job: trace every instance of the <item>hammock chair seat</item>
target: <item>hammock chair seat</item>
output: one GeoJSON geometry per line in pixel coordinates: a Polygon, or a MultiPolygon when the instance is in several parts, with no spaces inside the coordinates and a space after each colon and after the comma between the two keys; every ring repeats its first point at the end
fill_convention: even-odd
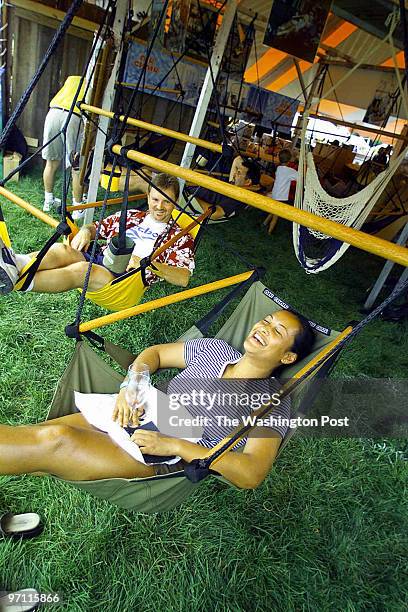
{"type": "MultiPolygon", "coordinates": [[[[112,311],[119,311],[138,305],[148,287],[144,284],[141,272],[137,271],[129,276],[125,274],[123,277],[116,278],[99,290],[86,292],[86,298],[98,305],[112,311]]],[[[174,209],[172,213],[172,218],[182,230],[192,223],[192,218],[187,214],[174,209]]],[[[198,224],[188,232],[195,241],[201,226],[198,224]]]]}
{"type": "MultiPolygon", "coordinates": [[[[165,475],[137,479],[109,478],[92,481],[66,481],[74,486],[115,504],[123,508],[149,513],[164,511],[172,508],[181,503],[201,483],[192,483],[182,471],[165,475]]],[[[49,420],[75,412],[73,395],[75,390],[85,393],[117,393],[123,378],[95,353],[86,342],[80,341],[77,345],[73,356],[57,386],[48,416],[49,420]]],[[[243,342],[254,323],[270,313],[288,306],[258,281],[253,284],[215,337],[223,339],[239,350],[243,349],[243,342]]],[[[315,325],[316,340],[312,353],[305,359],[286,370],[285,375],[292,376],[317,355],[337,336],[338,332],[315,325]]],[[[105,349],[119,363],[125,368],[133,361],[134,356],[126,350],[106,342],[105,349]]],[[[310,390],[304,394],[297,390],[298,397],[292,396],[292,404],[299,403],[296,413],[300,414],[310,407],[310,390]]],[[[198,326],[193,326],[178,340],[183,340],[204,337],[198,326]]],[[[282,450],[290,435],[281,444],[282,450]]],[[[215,476],[225,482],[223,478],[215,476]]]]}

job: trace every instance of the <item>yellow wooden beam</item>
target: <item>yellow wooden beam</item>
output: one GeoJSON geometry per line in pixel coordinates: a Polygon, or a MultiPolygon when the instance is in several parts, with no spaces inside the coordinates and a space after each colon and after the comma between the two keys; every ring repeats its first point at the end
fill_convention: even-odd
{"type": "Polygon", "coordinates": [[[160,308],[205,294],[240,283],[248,279],[254,272],[250,271],[216,281],[154,300],[117,312],[106,315],[79,325],[79,332],[81,333],[102,327],[106,325],[138,315],[155,309],[160,308]]]}
{"type": "MultiPolygon", "coordinates": [[[[95,208],[104,206],[104,199],[99,201],[84,204],[80,204],[73,206],[67,206],[67,211],[71,212],[78,210],[85,210],[91,208],[95,208]]],[[[147,194],[141,193],[143,194],[136,194],[128,196],[128,202],[138,201],[147,198],[147,194]]],[[[121,204],[123,201],[123,197],[117,197],[119,198],[114,198],[106,200],[106,205],[109,206],[121,204]]]]}
{"type": "Polygon", "coordinates": [[[54,228],[58,226],[59,222],[53,218],[42,211],[38,209],[21,198],[3,187],[0,186],[0,195],[4,197],[17,205],[28,212],[32,215],[48,225],[54,228]]]}
{"type": "MultiPolygon", "coordinates": [[[[124,151],[129,159],[138,162],[162,172],[175,176],[264,211],[323,233],[363,250],[408,267],[408,249],[366,233],[283,203],[262,195],[199,173],[133,150],[124,151]]],[[[121,154],[122,147],[114,145],[112,149],[115,154],[121,154]]]]}
{"type": "MultiPolygon", "coordinates": [[[[132,118],[128,118],[126,122],[128,124],[173,138],[184,142],[188,142],[218,153],[222,153],[222,145],[213,143],[202,139],[193,137],[179,132],[140,120],[132,118]]],[[[99,115],[113,119],[115,115],[113,112],[105,110],[101,108],[83,103],[79,105],[82,111],[87,111],[99,115]]],[[[122,115],[118,118],[122,123],[126,116],[122,115]]]]}
{"type": "MultiPolygon", "coordinates": [[[[0,186],[0,195],[4,197],[29,213],[41,221],[54,228],[55,228],[59,225],[59,221],[56,220],[42,211],[38,209],[21,198],[3,187],[0,186]]],[[[70,235],[74,236],[79,230],[78,226],[74,223],[67,219],[67,223],[70,227],[72,234],[70,235]]]]}

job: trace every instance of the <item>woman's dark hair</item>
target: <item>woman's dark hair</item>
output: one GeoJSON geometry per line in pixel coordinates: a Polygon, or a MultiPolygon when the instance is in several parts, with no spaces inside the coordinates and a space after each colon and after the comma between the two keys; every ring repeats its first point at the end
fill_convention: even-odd
{"type": "Polygon", "coordinates": [[[252,185],[258,185],[260,180],[261,172],[258,164],[253,160],[249,158],[243,158],[242,165],[247,168],[247,178],[251,180],[252,185]]]}
{"type": "Polygon", "coordinates": [[[292,346],[290,350],[297,354],[297,361],[299,361],[309,354],[313,347],[316,338],[311,326],[308,320],[300,314],[295,312],[291,310],[287,310],[292,314],[298,319],[301,325],[301,329],[298,333],[295,338],[292,346]]]}

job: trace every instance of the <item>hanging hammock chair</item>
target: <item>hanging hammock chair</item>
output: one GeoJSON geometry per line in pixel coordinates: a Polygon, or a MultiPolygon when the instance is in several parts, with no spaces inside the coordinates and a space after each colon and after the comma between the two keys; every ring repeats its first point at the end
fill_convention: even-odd
{"type": "MultiPolygon", "coordinates": [[[[140,268],[132,270],[113,280],[99,290],[86,292],[86,298],[98,305],[112,311],[118,311],[133,307],[140,302],[148,286],[145,281],[144,270],[140,268]]],[[[151,258],[152,262],[159,254],[167,249],[170,244],[176,241],[183,235],[187,233],[194,239],[194,252],[197,248],[203,226],[200,222],[204,220],[204,215],[197,219],[194,219],[189,215],[178,210],[174,209],[172,213],[172,217],[175,223],[180,227],[182,231],[169,241],[167,241],[152,254],[151,258]]]]}
{"type": "MultiPolygon", "coordinates": [[[[150,513],[168,510],[181,503],[198,485],[190,480],[183,471],[171,474],[137,479],[110,478],[93,481],[66,481],[76,487],[124,508],[150,513]]],[[[208,329],[220,315],[237,293],[250,285],[249,289],[234,311],[215,337],[223,339],[239,350],[242,350],[244,340],[254,323],[262,319],[265,315],[288,306],[260,282],[254,282],[258,276],[255,271],[251,278],[233,291],[205,317],[178,339],[183,341],[208,335],[208,329]]],[[[75,412],[73,396],[74,390],[86,393],[117,393],[123,378],[95,353],[86,342],[82,340],[77,343],[74,354],[57,387],[48,416],[49,420],[75,412]]],[[[286,370],[285,375],[293,376],[310,363],[310,371],[307,382],[291,396],[297,414],[301,414],[309,410],[315,391],[314,379],[328,370],[334,362],[333,356],[317,368],[313,365],[328,347],[340,340],[337,332],[311,322],[316,334],[316,341],[312,353],[305,359],[286,370]]],[[[136,357],[127,351],[106,341],[103,348],[125,369],[136,357]]],[[[287,443],[289,436],[282,442],[281,449],[287,443]]]]}
{"type": "MultiPolygon", "coordinates": [[[[406,151],[404,146],[398,157],[392,159],[389,166],[360,191],[345,198],[337,198],[329,195],[321,185],[312,153],[306,151],[306,130],[310,112],[309,108],[303,114],[299,166],[299,172],[295,200],[295,207],[311,212],[321,217],[338,222],[355,229],[361,229],[373,208],[381,196],[405,157],[406,151]]],[[[294,223],[293,228],[293,243],[296,256],[307,273],[317,273],[330,267],[343,255],[350,245],[330,237],[325,234],[294,223]]],[[[390,17],[390,27],[384,41],[380,41],[375,47],[368,50],[367,57],[361,58],[356,65],[323,95],[326,99],[351,74],[380,48],[386,41],[390,44],[394,59],[394,67],[401,99],[407,113],[408,106],[400,74],[395,57],[395,48],[393,42],[393,33],[398,22],[397,16],[393,13],[390,17]]]]}

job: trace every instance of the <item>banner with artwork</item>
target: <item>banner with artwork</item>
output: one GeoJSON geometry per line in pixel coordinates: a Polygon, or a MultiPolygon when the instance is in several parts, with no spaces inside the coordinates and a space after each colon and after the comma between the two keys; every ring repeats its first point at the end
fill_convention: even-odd
{"type": "Polygon", "coordinates": [[[252,123],[259,125],[269,130],[276,125],[278,131],[286,134],[290,134],[292,124],[299,105],[299,101],[272,91],[261,88],[251,85],[245,85],[242,98],[240,118],[252,123]]]}
{"type": "MultiPolygon", "coordinates": [[[[174,68],[174,57],[161,47],[153,49],[147,62],[146,75],[142,82],[147,93],[160,84],[160,88],[154,94],[172,100],[180,100],[180,84],[184,95],[182,101],[188,105],[196,107],[206,72],[206,67],[185,59],[181,61],[174,68]]],[[[146,62],[146,46],[133,40],[128,53],[124,79],[126,83],[136,85],[146,62]]]]}
{"type": "Polygon", "coordinates": [[[372,100],[367,109],[362,122],[382,127],[385,126],[388,120],[396,98],[389,92],[377,89],[372,100]]]}
{"type": "Polygon", "coordinates": [[[309,62],[313,62],[319,45],[321,36],[330,10],[331,0],[296,0],[274,0],[265,33],[264,44],[309,62]]]}
{"type": "MultiPolygon", "coordinates": [[[[234,116],[237,110],[237,117],[258,125],[270,130],[277,122],[279,131],[289,134],[295,114],[298,108],[299,101],[277,93],[248,84],[242,84],[241,81],[221,73],[217,82],[218,97],[220,104],[227,108],[226,116],[234,116]]],[[[151,92],[156,86],[161,85],[154,95],[168,99],[181,102],[193,107],[197,105],[207,70],[206,66],[184,58],[174,66],[174,57],[164,49],[158,47],[153,49],[147,63],[145,78],[141,80],[146,93],[151,92]],[[182,98],[180,94],[181,89],[183,93],[182,98]]],[[[134,40],[129,49],[125,71],[125,83],[137,85],[146,61],[146,46],[134,40]]],[[[215,108],[215,94],[209,107],[215,108]]]]}

